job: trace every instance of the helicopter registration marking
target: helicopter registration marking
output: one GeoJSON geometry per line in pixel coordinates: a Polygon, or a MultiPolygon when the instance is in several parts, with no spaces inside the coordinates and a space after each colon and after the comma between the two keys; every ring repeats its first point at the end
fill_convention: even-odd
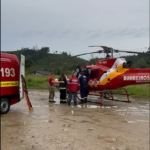
{"type": "Polygon", "coordinates": [[[99,64],[107,64],[107,61],[99,61],[99,64]]]}

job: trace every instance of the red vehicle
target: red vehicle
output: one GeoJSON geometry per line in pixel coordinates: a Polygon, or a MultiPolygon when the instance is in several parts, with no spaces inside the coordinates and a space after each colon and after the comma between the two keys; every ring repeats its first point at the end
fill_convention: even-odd
{"type": "MultiPolygon", "coordinates": [[[[118,50],[109,47],[103,46],[89,46],[92,47],[100,47],[104,49],[95,52],[80,54],[72,57],[75,57],[88,54],[99,53],[105,53],[107,54],[106,59],[100,60],[99,59],[95,65],[86,66],[87,70],[88,68],[89,74],[88,83],[89,95],[94,95],[89,92],[96,92],[96,91],[100,93],[100,95],[95,95],[96,96],[100,96],[100,99],[99,104],[102,104],[102,99],[103,97],[110,100],[114,100],[113,93],[114,95],[113,91],[119,89],[123,89],[125,90],[127,97],[128,100],[125,102],[129,102],[129,99],[128,94],[125,88],[124,87],[132,85],[146,84],[150,84],[150,70],[149,68],[145,69],[130,69],[132,63],[131,61],[125,62],[127,61],[123,58],[113,58],[113,53],[116,52],[116,53],[120,52],[133,53],[150,55],[147,53],[130,51],[126,51],[118,50]],[[110,52],[112,55],[111,57],[109,54],[110,52]]],[[[79,76],[81,70],[80,66],[79,68],[78,66],[74,72],[74,75],[79,76]]]]}
{"type": "Polygon", "coordinates": [[[24,76],[24,58],[22,54],[20,61],[20,63],[16,55],[9,54],[5,53],[1,53],[0,61],[1,65],[0,70],[1,73],[0,88],[1,111],[1,114],[3,114],[7,113],[10,109],[10,105],[12,105],[19,102],[21,99],[23,95],[22,88],[21,77],[20,79],[21,71],[24,76]],[[23,66],[23,68],[20,67],[23,66]],[[21,88],[21,89],[19,88],[20,86],[21,88]],[[23,62],[22,60],[23,57],[23,62]]]}

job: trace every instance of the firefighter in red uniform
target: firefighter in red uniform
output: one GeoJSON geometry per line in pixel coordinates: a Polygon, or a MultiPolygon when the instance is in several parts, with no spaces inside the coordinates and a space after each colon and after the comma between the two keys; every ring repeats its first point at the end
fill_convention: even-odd
{"type": "Polygon", "coordinates": [[[69,79],[68,84],[68,90],[69,94],[68,105],[70,105],[72,98],[73,96],[74,101],[74,105],[77,105],[77,92],[79,89],[80,83],[79,85],[79,80],[80,79],[76,78],[77,77],[73,75],[71,79],[69,79]]]}
{"type": "Polygon", "coordinates": [[[54,99],[55,94],[54,81],[53,76],[54,78],[54,74],[52,73],[49,79],[49,102],[55,102],[54,99]]]}

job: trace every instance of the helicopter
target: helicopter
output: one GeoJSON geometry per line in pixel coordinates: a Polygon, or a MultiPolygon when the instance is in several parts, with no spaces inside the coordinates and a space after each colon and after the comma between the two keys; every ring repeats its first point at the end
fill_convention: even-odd
{"type": "MultiPolygon", "coordinates": [[[[121,94],[127,96],[127,100],[125,101],[120,101],[123,102],[130,102],[129,97],[129,95],[127,91],[124,87],[134,85],[145,84],[149,84],[150,82],[150,69],[130,69],[132,65],[132,61],[130,61],[126,62],[125,58],[113,58],[113,53],[123,52],[127,53],[146,54],[148,55],[148,53],[141,52],[129,51],[114,49],[110,47],[97,45],[93,45],[88,47],[101,47],[102,49],[103,50],[94,51],[94,52],[79,54],[71,57],[76,57],[89,54],[104,53],[106,54],[106,58],[101,60],[98,60],[95,65],[90,65],[85,67],[89,72],[88,85],[89,95],[99,96],[100,98],[99,104],[103,105],[102,101],[103,97],[108,100],[115,100],[114,97],[115,92],[114,94],[113,92],[119,89],[121,89],[125,90],[125,94],[121,94]],[[99,95],[93,94],[93,92],[99,93],[99,95]]],[[[73,74],[77,77],[79,77],[81,70],[79,66],[74,70],[73,74]]],[[[117,100],[115,101],[119,101],[121,100],[117,100]]]]}

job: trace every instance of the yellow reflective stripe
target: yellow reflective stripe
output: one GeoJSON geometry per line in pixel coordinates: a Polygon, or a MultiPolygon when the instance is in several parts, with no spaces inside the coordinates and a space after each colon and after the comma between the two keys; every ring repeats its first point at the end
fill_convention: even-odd
{"type": "Polygon", "coordinates": [[[59,88],[62,89],[67,89],[65,88],[59,88]]]}
{"type": "Polygon", "coordinates": [[[59,83],[64,83],[64,81],[59,81],[59,83]]]}
{"type": "Polygon", "coordinates": [[[17,81],[6,81],[4,82],[0,82],[0,87],[10,87],[19,86],[19,82],[17,81]]]}
{"type": "Polygon", "coordinates": [[[60,101],[67,101],[64,99],[60,99],[60,101]]]}

